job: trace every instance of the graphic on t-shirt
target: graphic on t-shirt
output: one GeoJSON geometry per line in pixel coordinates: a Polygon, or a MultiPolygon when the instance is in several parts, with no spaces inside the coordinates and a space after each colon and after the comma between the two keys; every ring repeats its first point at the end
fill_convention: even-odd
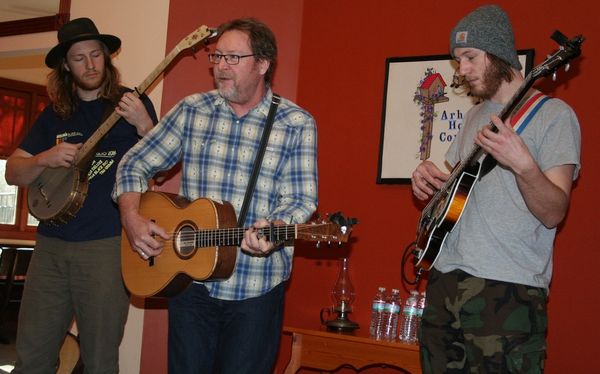
{"type": "Polygon", "coordinates": [[[55,144],[58,144],[62,143],[71,137],[75,137],[77,136],[81,137],[84,135],[80,132],[74,131],[76,132],[66,132],[59,134],[56,135],[56,140],[55,144]]]}
{"type": "Polygon", "coordinates": [[[115,158],[118,153],[114,150],[109,151],[97,152],[94,159],[91,164],[88,174],[88,180],[90,180],[97,175],[102,175],[108,171],[112,166],[115,162],[115,158]]]}

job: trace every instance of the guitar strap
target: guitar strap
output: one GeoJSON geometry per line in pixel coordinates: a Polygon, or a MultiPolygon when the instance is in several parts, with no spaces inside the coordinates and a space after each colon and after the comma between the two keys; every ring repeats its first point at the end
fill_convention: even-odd
{"type": "Polygon", "coordinates": [[[254,165],[253,171],[248,184],[244,199],[243,204],[238,217],[238,228],[243,226],[249,205],[255,186],[257,178],[268,141],[277,108],[282,98],[277,94],[273,93],[272,95],[272,99],[265,126],[254,165]]]}
{"type": "Polygon", "coordinates": [[[512,118],[511,121],[513,124],[513,128],[516,133],[520,135],[529,124],[531,120],[537,112],[541,107],[550,97],[541,93],[542,92],[537,92],[528,99],[524,104],[512,118]]]}

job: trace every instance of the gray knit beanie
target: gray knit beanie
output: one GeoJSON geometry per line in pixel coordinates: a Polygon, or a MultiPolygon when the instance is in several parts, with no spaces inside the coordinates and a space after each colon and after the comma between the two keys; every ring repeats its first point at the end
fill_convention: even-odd
{"type": "Polygon", "coordinates": [[[494,55],[503,60],[518,70],[522,68],[518,58],[514,43],[514,37],[511,24],[507,14],[498,5],[484,5],[474,10],[459,21],[450,34],[450,52],[454,57],[454,48],[477,48],[494,55]]]}

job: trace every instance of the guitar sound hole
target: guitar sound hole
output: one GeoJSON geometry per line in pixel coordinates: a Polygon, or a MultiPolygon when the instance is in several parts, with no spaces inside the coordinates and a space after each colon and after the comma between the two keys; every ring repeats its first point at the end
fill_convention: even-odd
{"type": "Polygon", "coordinates": [[[185,259],[193,256],[196,250],[196,245],[195,241],[197,228],[192,224],[188,223],[184,223],[180,225],[174,238],[174,248],[177,255],[181,258],[185,259]]]}

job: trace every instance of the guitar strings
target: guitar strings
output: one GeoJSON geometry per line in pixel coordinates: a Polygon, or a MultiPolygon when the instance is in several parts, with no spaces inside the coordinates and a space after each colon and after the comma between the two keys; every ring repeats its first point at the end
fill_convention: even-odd
{"type": "MultiPolygon", "coordinates": [[[[210,243],[223,241],[229,243],[238,244],[248,228],[216,228],[214,229],[204,229],[187,231],[183,230],[166,232],[172,237],[174,237],[179,241],[192,241],[200,243],[210,243]]],[[[313,233],[315,237],[324,236],[333,236],[329,233],[315,233],[316,228],[332,225],[327,223],[320,223],[316,224],[296,225],[284,225],[269,227],[258,228],[259,233],[267,237],[272,237],[278,240],[286,240],[295,238],[295,232],[304,233],[313,233]]]]}

